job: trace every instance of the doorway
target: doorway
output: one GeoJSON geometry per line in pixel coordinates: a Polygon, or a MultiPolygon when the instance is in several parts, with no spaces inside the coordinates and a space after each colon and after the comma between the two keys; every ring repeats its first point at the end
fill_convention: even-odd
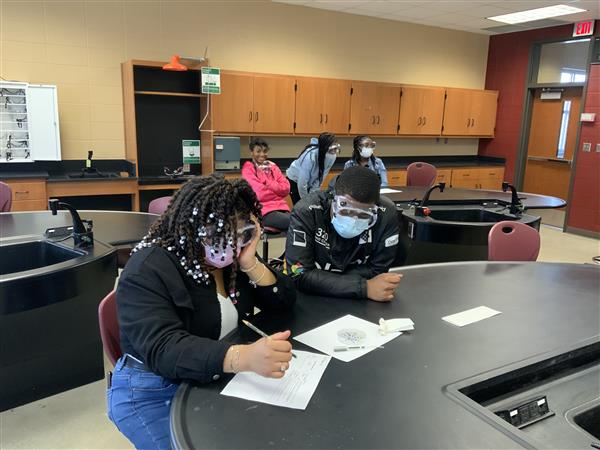
{"type": "MultiPolygon", "coordinates": [[[[580,107],[583,89],[579,87],[570,87],[550,90],[539,88],[534,90],[525,172],[523,180],[523,191],[567,199],[571,174],[573,156],[575,148],[580,107]]],[[[561,227],[564,225],[565,207],[557,210],[547,210],[542,213],[542,222],[561,227]]]]}

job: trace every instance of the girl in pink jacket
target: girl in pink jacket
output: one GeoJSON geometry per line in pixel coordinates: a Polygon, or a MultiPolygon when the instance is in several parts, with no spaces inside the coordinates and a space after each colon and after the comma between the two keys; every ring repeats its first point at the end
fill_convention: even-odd
{"type": "Polygon", "coordinates": [[[263,226],[274,228],[284,231],[288,229],[290,218],[290,209],[285,199],[289,195],[290,189],[290,185],[288,180],[282,173],[278,166],[274,163],[267,160],[267,156],[269,149],[267,142],[260,138],[252,138],[249,144],[252,160],[245,162],[242,168],[242,177],[250,184],[262,206],[263,226]]]}

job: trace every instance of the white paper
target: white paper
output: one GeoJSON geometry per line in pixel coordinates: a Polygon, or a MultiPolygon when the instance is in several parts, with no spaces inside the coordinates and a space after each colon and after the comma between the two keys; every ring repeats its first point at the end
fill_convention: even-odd
{"type": "Polygon", "coordinates": [[[266,378],[252,372],[237,373],[220,394],[224,395],[241,398],[253,401],[297,409],[305,410],[331,358],[329,356],[303,351],[294,350],[294,354],[298,357],[292,359],[284,377],[280,379],[266,378]]]}
{"type": "Polygon", "coordinates": [[[395,193],[399,193],[402,192],[402,191],[389,188],[381,188],[380,191],[381,194],[395,193]]]}
{"type": "Polygon", "coordinates": [[[447,316],[443,317],[442,316],[442,320],[452,324],[460,327],[486,319],[492,317],[496,315],[501,314],[501,312],[490,308],[486,306],[480,306],[462,312],[447,316]]]}
{"type": "Polygon", "coordinates": [[[351,315],[347,315],[297,336],[294,339],[342,361],[347,362],[351,361],[372,351],[385,351],[385,349],[380,349],[376,346],[381,346],[399,336],[402,332],[395,332],[389,333],[384,336],[380,335],[378,325],[356,317],[351,315]],[[372,347],[363,349],[354,349],[342,352],[334,352],[334,347],[346,345],[347,344],[338,340],[337,332],[343,329],[355,329],[363,331],[366,335],[366,339],[359,344],[372,347]]]}
{"type": "Polygon", "coordinates": [[[396,331],[410,331],[414,330],[414,322],[409,318],[400,318],[390,319],[386,320],[380,317],[379,324],[379,332],[384,335],[396,331]]]}

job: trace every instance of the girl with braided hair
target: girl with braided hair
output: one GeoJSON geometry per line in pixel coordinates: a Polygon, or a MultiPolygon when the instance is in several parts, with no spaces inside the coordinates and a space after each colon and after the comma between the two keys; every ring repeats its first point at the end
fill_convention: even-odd
{"type": "Polygon", "coordinates": [[[223,373],[251,371],[266,377],[283,378],[291,360],[290,330],[280,332],[247,345],[234,345],[222,339],[235,329],[242,320],[251,318],[255,305],[266,311],[286,311],[293,306],[296,295],[293,282],[283,274],[273,271],[256,256],[256,247],[260,238],[260,206],[252,189],[245,180],[226,180],[220,176],[212,175],[192,178],[175,194],[167,210],[152,226],[148,233],[135,249],[120,277],[116,293],[122,357],[116,363],[108,394],[108,415],[122,433],[138,448],[170,449],[169,411],[171,401],[181,380],[188,380],[204,383],[219,379],[223,373]]]}

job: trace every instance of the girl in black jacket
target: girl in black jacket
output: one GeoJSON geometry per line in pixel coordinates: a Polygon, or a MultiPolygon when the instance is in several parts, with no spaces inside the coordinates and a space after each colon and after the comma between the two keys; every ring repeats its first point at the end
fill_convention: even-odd
{"type": "Polygon", "coordinates": [[[123,355],[116,364],[108,397],[108,415],[119,429],[137,448],[170,448],[169,415],[170,403],[180,382],[184,379],[204,383],[219,379],[223,373],[251,371],[267,377],[280,378],[284,376],[291,358],[290,331],[284,331],[248,345],[232,345],[221,339],[235,329],[243,319],[250,319],[255,305],[262,310],[289,310],[294,303],[296,294],[292,281],[264,264],[256,255],[256,247],[260,237],[260,208],[254,192],[244,180],[228,181],[216,175],[191,179],[175,194],[166,212],[153,225],[148,234],[136,248],[120,277],[117,292],[118,317],[123,355]]]}

